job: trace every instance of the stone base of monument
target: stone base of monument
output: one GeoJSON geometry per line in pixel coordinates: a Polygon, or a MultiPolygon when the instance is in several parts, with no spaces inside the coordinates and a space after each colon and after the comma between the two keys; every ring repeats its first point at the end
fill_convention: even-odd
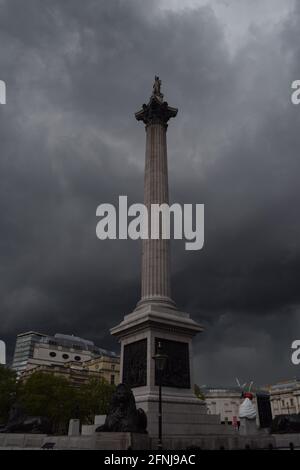
{"type": "Polygon", "coordinates": [[[81,430],[82,437],[83,436],[89,436],[94,434],[96,427],[95,425],[82,425],[81,430]]]}
{"type": "MultiPolygon", "coordinates": [[[[123,433],[97,433],[91,436],[50,436],[38,434],[0,434],[0,449],[10,450],[13,449],[45,449],[52,448],[56,450],[130,450],[153,450],[157,449],[157,438],[150,438],[145,434],[123,433]]],[[[299,434],[287,435],[270,435],[263,433],[256,436],[241,436],[236,432],[232,434],[223,433],[220,434],[188,436],[184,435],[163,436],[163,450],[183,450],[197,448],[204,450],[217,450],[222,449],[231,450],[235,450],[248,448],[253,449],[267,449],[271,446],[274,448],[279,447],[288,448],[291,441],[296,446],[300,446],[300,438],[299,434]]]]}
{"type": "Polygon", "coordinates": [[[54,449],[61,450],[66,449],[73,450],[71,449],[86,450],[123,450],[125,451],[130,449],[135,450],[149,450],[151,445],[150,440],[147,434],[142,434],[122,432],[100,432],[92,435],[75,437],[63,436],[54,436],[48,437],[48,441],[55,443],[54,449]]]}
{"type": "Polygon", "coordinates": [[[257,419],[240,418],[240,425],[239,432],[241,436],[254,435],[258,433],[259,431],[257,427],[256,420],[257,419]]]}
{"type": "Polygon", "coordinates": [[[147,434],[123,433],[95,433],[91,436],[51,436],[36,434],[0,434],[0,449],[43,449],[52,448],[55,450],[123,450],[125,451],[130,449],[135,450],[147,450],[151,448],[151,441],[147,434]]]}
{"type": "Polygon", "coordinates": [[[48,435],[42,434],[30,434],[4,433],[0,433],[0,449],[40,449],[48,435]]]}
{"type": "MultiPolygon", "coordinates": [[[[182,436],[167,436],[163,437],[163,450],[191,450],[195,449],[208,450],[234,450],[255,449],[263,449],[276,448],[276,442],[273,435],[268,435],[260,436],[255,438],[253,437],[239,436],[236,431],[234,434],[230,435],[222,434],[218,435],[214,435],[182,436]]],[[[157,439],[152,439],[151,442],[152,449],[157,449],[157,439]]]]}
{"type": "Polygon", "coordinates": [[[72,419],[69,421],[68,436],[79,436],[80,434],[80,420],[78,419],[72,419]]]}
{"type": "Polygon", "coordinates": [[[90,425],[82,425],[81,428],[81,434],[84,436],[93,435],[94,433],[98,427],[104,425],[106,417],[106,415],[95,415],[94,422],[94,424],[90,425]]]}
{"type": "Polygon", "coordinates": [[[275,434],[273,435],[275,439],[276,444],[276,448],[281,449],[289,449],[291,448],[291,444],[296,448],[300,449],[300,434],[298,433],[288,433],[284,434],[275,434]]]}
{"type": "MultiPolygon", "coordinates": [[[[205,404],[198,399],[188,393],[184,396],[182,392],[178,394],[178,397],[174,396],[174,388],[170,396],[164,389],[162,408],[163,412],[162,429],[163,436],[185,436],[189,439],[189,436],[226,434],[227,435],[235,434],[234,428],[220,424],[220,419],[219,415],[212,415],[208,414],[205,404]]],[[[156,393],[148,394],[144,399],[142,395],[136,396],[136,404],[137,408],[142,408],[146,412],[148,422],[147,429],[150,436],[155,438],[158,433],[158,397],[156,393]]]]}

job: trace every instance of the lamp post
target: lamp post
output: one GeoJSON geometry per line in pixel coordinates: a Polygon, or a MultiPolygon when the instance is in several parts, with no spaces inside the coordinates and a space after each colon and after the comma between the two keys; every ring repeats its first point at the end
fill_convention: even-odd
{"type": "Polygon", "coordinates": [[[159,403],[158,424],[158,449],[162,449],[162,375],[165,368],[168,357],[168,356],[162,353],[162,347],[161,342],[158,342],[157,351],[153,358],[155,362],[155,367],[157,372],[158,372],[159,398],[159,403]]]}

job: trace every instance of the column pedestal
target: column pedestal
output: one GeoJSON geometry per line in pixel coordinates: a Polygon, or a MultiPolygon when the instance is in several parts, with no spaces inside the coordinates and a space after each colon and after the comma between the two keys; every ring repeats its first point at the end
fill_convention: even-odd
{"type": "Polygon", "coordinates": [[[240,435],[246,436],[250,435],[254,435],[258,433],[259,431],[257,427],[256,420],[257,419],[240,418],[240,426],[239,431],[240,435]]]}
{"type": "Polygon", "coordinates": [[[220,433],[225,432],[220,424],[219,416],[208,415],[205,403],[197,398],[193,392],[192,343],[192,337],[203,329],[199,324],[192,320],[188,314],[174,309],[165,308],[158,304],[144,304],[130,314],[125,316],[123,321],[117,326],[111,329],[111,334],[117,337],[121,343],[121,382],[127,383],[132,389],[135,396],[137,406],[145,410],[148,420],[148,431],[150,436],[156,437],[158,433],[158,384],[153,356],[155,355],[158,341],[161,343],[164,353],[168,355],[167,367],[164,373],[162,393],[163,401],[163,436],[182,436],[220,433]]]}

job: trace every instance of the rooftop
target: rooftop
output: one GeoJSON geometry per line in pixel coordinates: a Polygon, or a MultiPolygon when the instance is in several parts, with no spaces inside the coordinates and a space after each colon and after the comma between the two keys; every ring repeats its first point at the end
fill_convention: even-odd
{"type": "Polygon", "coordinates": [[[118,357],[117,353],[112,351],[101,348],[95,345],[93,341],[82,338],[77,336],[57,333],[53,336],[33,331],[29,331],[27,332],[18,334],[17,337],[21,337],[34,335],[39,337],[38,343],[46,344],[50,344],[60,346],[69,347],[67,348],[73,347],[76,349],[86,351],[90,351],[98,355],[104,355],[114,357],[118,357]]]}

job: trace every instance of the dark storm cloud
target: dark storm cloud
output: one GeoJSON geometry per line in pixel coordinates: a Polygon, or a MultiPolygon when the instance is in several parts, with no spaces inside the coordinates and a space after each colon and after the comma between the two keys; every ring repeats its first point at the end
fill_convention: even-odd
{"type": "Polygon", "coordinates": [[[289,363],[289,347],[299,328],[299,289],[297,283],[300,271],[298,200],[299,190],[300,111],[290,104],[290,83],[300,77],[297,32],[300,23],[299,8],[267,30],[253,27],[233,55],[229,49],[222,22],[208,5],[185,11],[158,11],[159,2],[117,1],[28,1],[0,1],[0,28],[1,78],[7,81],[8,104],[1,107],[0,203],[1,207],[1,281],[0,292],[1,336],[12,345],[16,333],[30,329],[52,333],[57,331],[76,334],[93,339],[104,346],[117,347],[107,331],[131,311],[139,297],[139,244],[127,241],[100,242],[95,235],[97,205],[103,202],[116,202],[119,194],[127,194],[131,202],[142,201],[145,132],[132,115],[150,95],[154,73],[163,79],[163,91],[170,104],[179,107],[178,117],[171,122],[168,130],[171,201],[205,203],[205,248],[200,252],[185,252],[182,243],[173,243],[174,297],[180,306],[206,325],[206,332],[195,343],[195,379],[201,383],[231,383],[236,374],[264,383],[296,373],[289,363]]]}

